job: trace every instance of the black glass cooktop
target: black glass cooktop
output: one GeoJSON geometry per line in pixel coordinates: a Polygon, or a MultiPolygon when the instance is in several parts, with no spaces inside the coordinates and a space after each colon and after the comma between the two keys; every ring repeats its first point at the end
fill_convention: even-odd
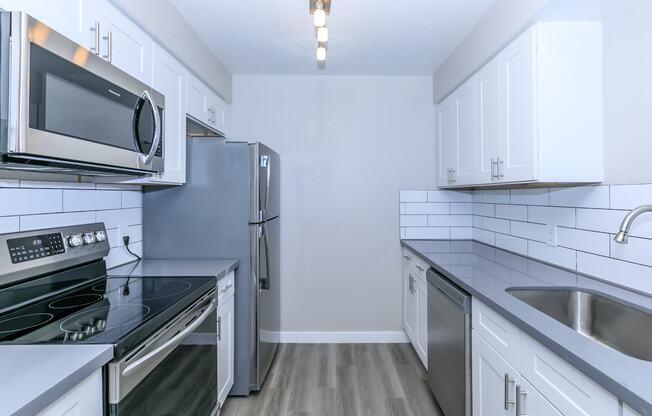
{"type": "Polygon", "coordinates": [[[49,297],[41,295],[37,303],[0,315],[0,343],[23,344],[54,343],[71,343],[114,344],[116,359],[146,338],[209,290],[215,286],[215,279],[210,277],[149,277],[129,278],[112,276],[111,278],[101,278],[76,288],[49,297]]]}

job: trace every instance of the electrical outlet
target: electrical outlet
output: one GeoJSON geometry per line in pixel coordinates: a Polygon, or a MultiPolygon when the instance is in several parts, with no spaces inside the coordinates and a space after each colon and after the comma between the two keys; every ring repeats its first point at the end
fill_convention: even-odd
{"type": "Polygon", "coordinates": [[[546,244],[550,246],[557,246],[557,225],[550,224],[546,224],[546,244]]]}

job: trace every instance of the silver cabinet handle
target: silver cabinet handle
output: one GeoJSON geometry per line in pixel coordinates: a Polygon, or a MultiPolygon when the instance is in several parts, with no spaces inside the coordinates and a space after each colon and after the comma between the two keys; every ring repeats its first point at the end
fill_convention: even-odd
{"type": "Polygon", "coordinates": [[[451,183],[456,183],[456,178],[455,180],[456,174],[456,169],[451,169],[451,183]]]}
{"type": "Polygon", "coordinates": [[[230,284],[226,286],[221,290],[221,293],[225,293],[233,287],[233,284],[230,284]]]}
{"type": "Polygon", "coordinates": [[[422,272],[425,270],[424,268],[419,265],[415,265],[418,270],[422,272]]]}
{"type": "Polygon", "coordinates": [[[110,63],[112,62],[112,31],[108,31],[106,36],[102,37],[104,38],[102,39],[107,41],[107,53],[101,56],[104,58],[110,63]]]}
{"type": "Polygon", "coordinates": [[[217,321],[218,329],[218,341],[221,341],[222,339],[222,329],[221,331],[222,325],[222,318],[223,317],[219,316],[217,321]]]}
{"type": "Polygon", "coordinates": [[[414,279],[412,275],[410,273],[409,276],[409,289],[410,293],[414,293],[414,279]]]}
{"type": "Polygon", "coordinates": [[[403,255],[403,258],[407,260],[412,260],[410,259],[412,258],[407,255],[403,255]]]}
{"type": "Polygon", "coordinates": [[[495,166],[496,166],[495,159],[493,158],[491,158],[491,179],[492,181],[496,179],[495,166]]]}
{"type": "Polygon", "coordinates": [[[515,412],[516,416],[522,416],[524,415],[523,410],[523,400],[527,395],[527,391],[525,391],[520,385],[516,385],[516,395],[515,412]]]}
{"type": "Polygon", "coordinates": [[[92,45],[90,49],[95,55],[99,55],[100,53],[100,23],[99,21],[95,21],[94,25],[90,26],[90,31],[94,32],[94,45],[92,45]]]}
{"type": "Polygon", "coordinates": [[[150,94],[148,90],[145,90],[141,96],[141,98],[149,101],[151,106],[154,118],[154,122],[155,126],[154,135],[152,146],[148,155],[146,156],[141,155],[144,164],[149,164],[155,155],[161,140],[161,122],[159,113],[158,108],[156,104],[150,94]]]}
{"type": "Polygon", "coordinates": [[[514,379],[510,378],[509,374],[505,372],[504,379],[504,408],[505,410],[509,410],[510,405],[515,404],[515,400],[510,400],[509,397],[510,384],[514,383],[514,379]]]}
{"type": "Polygon", "coordinates": [[[496,178],[499,179],[503,179],[504,175],[505,174],[501,173],[501,167],[503,167],[502,171],[503,170],[504,172],[504,161],[502,160],[498,157],[496,160],[496,178]]]}
{"type": "Polygon", "coordinates": [[[160,354],[162,354],[178,346],[181,342],[204,322],[214,310],[217,300],[214,296],[213,299],[203,313],[193,321],[184,329],[162,345],[126,367],[122,372],[123,377],[128,377],[137,371],[141,367],[157,357],[160,354]]]}

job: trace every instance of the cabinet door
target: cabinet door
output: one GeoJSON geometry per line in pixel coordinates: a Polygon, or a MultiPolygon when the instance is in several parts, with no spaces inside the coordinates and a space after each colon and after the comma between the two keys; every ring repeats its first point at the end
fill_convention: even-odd
{"type": "Polygon", "coordinates": [[[107,0],[100,0],[99,7],[100,30],[102,34],[100,45],[100,54],[112,64],[145,83],[151,86],[152,50],[152,39],[133,22],[107,0]]]}
{"type": "Polygon", "coordinates": [[[210,120],[212,119],[211,112],[211,99],[212,91],[204,84],[192,74],[188,74],[188,114],[196,120],[208,125],[211,125],[210,120]]]}
{"type": "Polygon", "coordinates": [[[456,150],[458,130],[457,115],[457,103],[453,94],[441,102],[437,108],[438,150],[439,155],[438,172],[438,182],[439,186],[452,186],[451,174],[451,170],[457,169],[456,162],[456,150]]]}
{"type": "Polygon", "coordinates": [[[416,337],[416,350],[426,370],[428,366],[428,360],[427,356],[428,348],[428,318],[427,295],[427,286],[426,282],[420,279],[416,279],[414,285],[416,289],[416,293],[414,295],[416,299],[416,313],[417,319],[416,328],[417,332],[416,337]]]}
{"type": "Polygon", "coordinates": [[[41,412],[36,416],[103,416],[103,399],[102,370],[100,369],[79,384],[41,412]]]}
{"type": "Polygon", "coordinates": [[[94,32],[97,16],[98,8],[97,0],[51,0],[47,1],[37,0],[1,0],[0,7],[6,10],[17,11],[24,11],[77,43],[88,49],[96,47],[96,40],[94,32]]]}
{"type": "Polygon", "coordinates": [[[477,157],[476,164],[478,170],[477,175],[477,182],[481,184],[486,184],[494,181],[495,167],[495,162],[498,157],[500,150],[500,107],[501,103],[500,96],[500,80],[498,60],[494,59],[481,69],[476,76],[476,96],[477,108],[478,138],[476,150],[477,157]]]}
{"type": "Polygon", "coordinates": [[[211,93],[211,104],[212,112],[211,125],[215,127],[218,131],[226,135],[227,133],[227,115],[228,107],[226,103],[218,96],[214,93],[211,93]]]}
{"type": "Polygon", "coordinates": [[[454,162],[453,185],[467,185],[476,183],[476,151],[477,133],[476,100],[475,79],[471,78],[455,91],[455,96],[457,107],[457,139],[453,151],[454,162]]]}
{"type": "Polygon", "coordinates": [[[502,112],[502,122],[500,148],[499,181],[504,182],[527,181],[536,179],[536,168],[537,136],[535,130],[534,116],[535,112],[535,58],[536,40],[535,31],[531,28],[524,33],[504,49],[498,57],[501,80],[502,112]]]}
{"type": "Polygon", "coordinates": [[[511,366],[476,332],[472,330],[472,403],[474,416],[515,416],[515,388],[519,376],[516,370],[511,366]]]}
{"type": "Polygon", "coordinates": [[[218,402],[223,404],[233,385],[234,381],[234,298],[232,295],[228,300],[217,309],[218,321],[218,402]]]}
{"type": "Polygon", "coordinates": [[[520,415],[535,416],[562,416],[562,414],[532,386],[522,377],[519,383],[519,391],[517,391],[520,409],[517,409],[520,415]]]}
{"type": "Polygon", "coordinates": [[[416,344],[416,312],[417,314],[415,296],[415,279],[408,267],[404,263],[403,270],[403,327],[408,337],[413,344],[416,344]]]}
{"type": "Polygon", "coordinates": [[[186,101],[187,71],[182,65],[160,46],[155,44],[153,48],[153,71],[152,76],[153,88],[165,96],[164,139],[164,154],[165,160],[164,173],[153,178],[155,181],[181,184],[185,183],[186,175],[186,101]]]}

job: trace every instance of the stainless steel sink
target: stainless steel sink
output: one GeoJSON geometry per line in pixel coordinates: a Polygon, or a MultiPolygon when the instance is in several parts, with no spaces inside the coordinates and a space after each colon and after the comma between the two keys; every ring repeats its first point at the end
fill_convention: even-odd
{"type": "Polygon", "coordinates": [[[637,359],[652,361],[652,312],[629,305],[606,295],[595,292],[564,288],[508,288],[508,293],[571,328],[579,333],[637,359]]]}

